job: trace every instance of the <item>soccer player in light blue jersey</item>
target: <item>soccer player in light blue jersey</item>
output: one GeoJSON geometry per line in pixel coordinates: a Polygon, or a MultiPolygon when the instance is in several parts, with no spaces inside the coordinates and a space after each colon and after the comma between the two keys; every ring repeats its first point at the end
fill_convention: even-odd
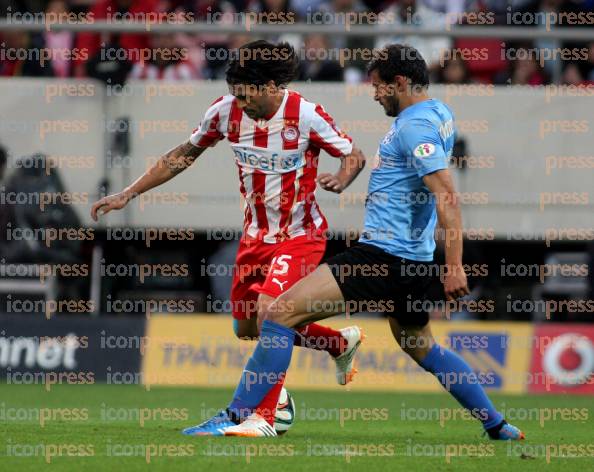
{"type": "Polygon", "coordinates": [[[517,427],[508,424],[489,399],[476,374],[463,358],[438,344],[432,336],[428,313],[424,310],[427,288],[435,272],[442,275],[445,299],[453,301],[469,293],[462,261],[462,220],[456,193],[448,167],[455,137],[454,120],[451,110],[443,103],[428,96],[428,74],[425,61],[414,48],[396,44],[385,48],[369,65],[369,75],[375,91],[374,98],[395,121],[379,146],[370,178],[364,228],[358,245],[328,260],[277,298],[263,313],[260,341],[248,363],[229,407],[211,420],[189,430],[185,433],[257,437],[273,435],[270,427],[258,413],[258,405],[273,388],[280,391],[291,357],[296,328],[345,311],[345,306],[363,312],[371,301],[384,307],[392,333],[400,347],[425,370],[436,377],[446,390],[482,424],[490,439],[519,440],[525,436],[517,427]],[[439,268],[433,264],[434,232],[438,220],[445,233],[445,265],[439,268]]]}

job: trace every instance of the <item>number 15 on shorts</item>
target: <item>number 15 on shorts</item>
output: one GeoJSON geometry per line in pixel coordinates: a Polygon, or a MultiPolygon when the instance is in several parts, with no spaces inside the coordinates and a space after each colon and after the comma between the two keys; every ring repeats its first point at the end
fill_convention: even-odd
{"type": "Polygon", "coordinates": [[[272,277],[271,281],[279,286],[281,291],[284,291],[285,286],[289,280],[286,280],[285,277],[276,277],[279,276],[286,276],[289,271],[289,262],[293,257],[290,255],[280,255],[274,257],[271,262],[271,273],[272,277]]]}

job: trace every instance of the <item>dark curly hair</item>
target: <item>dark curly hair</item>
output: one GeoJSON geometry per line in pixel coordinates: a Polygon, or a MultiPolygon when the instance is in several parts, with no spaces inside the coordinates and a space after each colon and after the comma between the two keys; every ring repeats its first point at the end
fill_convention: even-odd
{"type": "Polygon", "coordinates": [[[264,85],[272,80],[277,86],[288,84],[296,77],[299,65],[299,60],[294,48],[284,41],[276,45],[264,40],[258,40],[243,45],[234,52],[226,70],[226,80],[229,85],[242,84],[264,85]]]}
{"type": "Polygon", "coordinates": [[[370,61],[367,67],[368,74],[377,69],[380,79],[388,84],[394,82],[394,76],[399,75],[407,77],[411,82],[411,84],[424,87],[429,85],[429,75],[426,63],[420,53],[414,48],[408,45],[398,44],[392,44],[385,47],[376,54],[376,57],[370,61]]]}

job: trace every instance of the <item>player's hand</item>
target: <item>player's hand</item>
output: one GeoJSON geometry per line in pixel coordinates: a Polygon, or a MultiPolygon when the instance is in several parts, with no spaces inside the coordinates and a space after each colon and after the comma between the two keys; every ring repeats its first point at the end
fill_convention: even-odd
{"type": "Polygon", "coordinates": [[[318,182],[323,189],[329,191],[336,193],[341,193],[347,186],[334,174],[325,173],[319,175],[317,179],[318,182]]]}
{"type": "Polygon", "coordinates": [[[452,301],[456,300],[470,293],[465,272],[462,266],[454,266],[452,267],[447,267],[443,283],[444,285],[444,292],[447,300],[452,301]]]}
{"type": "Polygon", "coordinates": [[[132,199],[132,195],[128,193],[121,192],[119,193],[107,196],[94,203],[91,209],[91,216],[94,221],[98,221],[98,216],[104,215],[112,210],[117,210],[125,207],[128,202],[132,199]]]}

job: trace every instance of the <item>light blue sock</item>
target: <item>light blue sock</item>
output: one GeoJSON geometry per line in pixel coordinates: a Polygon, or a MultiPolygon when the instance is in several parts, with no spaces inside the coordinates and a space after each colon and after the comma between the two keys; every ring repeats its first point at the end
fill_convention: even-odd
{"type": "Polygon", "coordinates": [[[482,422],[485,429],[490,429],[501,423],[503,416],[497,411],[485,392],[484,388],[480,385],[476,374],[463,358],[454,352],[435,344],[420,365],[426,370],[436,376],[442,385],[461,405],[467,409],[478,419],[482,422]]]}
{"type": "Polygon", "coordinates": [[[267,320],[263,322],[258,343],[243,372],[232,401],[227,410],[239,419],[245,418],[258,406],[266,395],[286,373],[290,363],[296,334],[295,330],[267,320]]]}

